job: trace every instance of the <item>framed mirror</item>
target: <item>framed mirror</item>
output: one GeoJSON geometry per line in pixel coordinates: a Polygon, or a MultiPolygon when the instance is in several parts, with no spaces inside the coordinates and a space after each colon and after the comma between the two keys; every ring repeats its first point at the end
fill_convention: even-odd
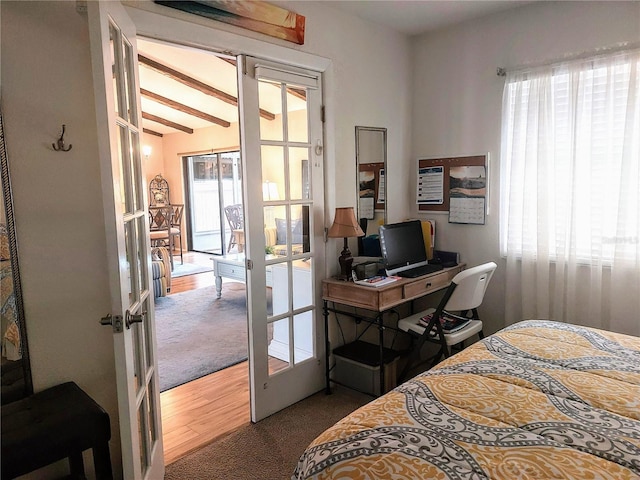
{"type": "Polygon", "coordinates": [[[29,359],[23,303],[17,252],[18,251],[15,231],[13,207],[8,161],[6,149],[2,115],[0,111],[0,157],[3,201],[0,210],[0,297],[1,331],[0,341],[1,349],[0,362],[1,384],[1,404],[9,403],[27,396],[33,393],[31,374],[29,359]]]}
{"type": "Polygon", "coordinates": [[[377,234],[380,225],[386,223],[386,184],[385,179],[387,155],[387,128],[355,126],[356,148],[356,157],[358,192],[358,204],[357,213],[361,226],[367,235],[377,234]]]}

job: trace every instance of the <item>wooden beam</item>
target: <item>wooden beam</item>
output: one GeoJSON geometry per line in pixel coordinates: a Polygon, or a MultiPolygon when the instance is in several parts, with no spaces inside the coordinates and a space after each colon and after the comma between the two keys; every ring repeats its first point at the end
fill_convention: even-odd
{"type": "MultiPolygon", "coordinates": [[[[140,54],[138,56],[139,63],[173,79],[182,84],[237,107],[238,105],[237,98],[218,89],[176,70],[140,54]]],[[[260,116],[269,120],[274,120],[276,115],[260,108],[260,116]]]]}
{"type": "Polygon", "coordinates": [[[302,100],[306,100],[306,90],[298,88],[291,87],[287,87],[287,93],[288,93],[302,100]]]}
{"type": "Polygon", "coordinates": [[[145,133],[156,136],[161,137],[163,137],[163,134],[150,129],[144,128],[143,129],[143,133],[145,133]]]}
{"type": "Polygon", "coordinates": [[[230,122],[206,113],[175,101],[163,96],[142,88],[140,88],[141,95],[176,110],[202,119],[207,121],[224,127],[230,127],[230,122]]]}
{"type": "Polygon", "coordinates": [[[159,123],[164,125],[184,132],[189,134],[193,134],[193,129],[171,121],[165,119],[161,117],[144,112],[142,112],[142,118],[159,123]]]}

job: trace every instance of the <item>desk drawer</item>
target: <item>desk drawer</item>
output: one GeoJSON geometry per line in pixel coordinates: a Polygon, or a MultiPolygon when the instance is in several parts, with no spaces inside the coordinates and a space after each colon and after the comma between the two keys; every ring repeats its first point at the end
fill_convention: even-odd
{"type": "Polygon", "coordinates": [[[405,285],[404,288],[404,298],[411,298],[423,295],[443,288],[447,286],[455,275],[460,272],[457,268],[456,270],[444,272],[421,279],[415,281],[405,285]]]}
{"type": "Polygon", "coordinates": [[[244,266],[240,266],[221,263],[218,263],[218,271],[214,273],[220,276],[244,281],[246,277],[244,266]]]}

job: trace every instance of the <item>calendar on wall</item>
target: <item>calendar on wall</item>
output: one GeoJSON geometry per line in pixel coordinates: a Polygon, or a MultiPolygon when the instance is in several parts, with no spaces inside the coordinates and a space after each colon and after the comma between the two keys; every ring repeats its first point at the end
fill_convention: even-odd
{"type": "Polygon", "coordinates": [[[416,200],[419,210],[449,212],[449,223],[470,224],[485,224],[487,205],[488,185],[486,155],[473,156],[432,158],[418,158],[417,187],[416,200]]]}

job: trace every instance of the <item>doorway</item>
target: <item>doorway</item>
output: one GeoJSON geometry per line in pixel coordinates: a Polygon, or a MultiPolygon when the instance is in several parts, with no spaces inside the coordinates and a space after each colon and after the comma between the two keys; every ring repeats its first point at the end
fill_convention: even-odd
{"type": "MultiPolygon", "coordinates": [[[[259,370],[252,371],[252,392],[257,392],[257,373],[267,378],[265,383],[286,383],[285,388],[275,388],[287,394],[277,399],[281,406],[270,400],[268,410],[275,411],[319,390],[324,380],[322,358],[324,354],[321,331],[319,282],[323,275],[324,257],[322,233],[324,223],[323,138],[320,114],[322,74],[278,65],[272,62],[268,64],[250,66],[251,86],[245,86],[244,98],[251,98],[251,104],[243,110],[243,143],[250,142],[251,152],[242,144],[243,157],[256,162],[253,170],[244,165],[244,197],[252,206],[245,211],[252,225],[246,232],[249,237],[245,245],[252,266],[246,272],[246,281],[251,300],[251,317],[261,322],[254,334],[253,351],[265,351],[272,338],[270,333],[277,326],[292,334],[282,336],[286,368],[271,368],[272,354],[260,359],[259,370]],[[266,302],[259,301],[274,285],[268,278],[273,269],[283,274],[283,281],[276,283],[283,293],[281,307],[267,319],[266,302]],[[308,346],[302,356],[299,342],[301,331],[308,346]],[[306,287],[296,280],[297,273],[304,270],[306,287]],[[302,287],[308,295],[297,295],[302,287]],[[267,243],[267,236],[272,237],[272,243],[267,243]],[[283,134],[275,137],[279,130],[283,134]]],[[[224,147],[199,131],[185,129],[182,138],[164,142],[163,162],[179,162],[177,178],[182,176],[182,157],[200,155],[204,152],[224,151],[224,147]],[[208,148],[192,147],[187,141],[199,140],[207,143],[208,148]]],[[[179,57],[160,52],[158,58],[180,62],[179,57]]],[[[262,400],[254,395],[252,405],[262,404],[262,400]]],[[[209,69],[199,83],[215,73],[209,69]]],[[[266,410],[256,413],[256,421],[265,414],[266,410]]],[[[180,188],[184,190],[184,178],[180,178],[180,188]]],[[[213,56],[210,52],[200,52],[204,55],[213,56]]]]}
{"type": "MultiPolygon", "coordinates": [[[[141,101],[143,116],[143,144],[151,146],[145,165],[148,181],[160,172],[170,185],[170,203],[184,203],[184,261],[191,265],[206,263],[209,271],[172,277],[169,296],[157,300],[187,301],[186,294],[202,291],[204,296],[216,301],[211,256],[228,253],[232,232],[224,213],[225,206],[242,204],[242,168],[238,122],[237,89],[237,74],[234,60],[207,52],[140,38],[138,43],[141,101]],[[202,91],[225,97],[226,102],[202,91]]],[[[249,385],[247,361],[200,377],[164,391],[160,394],[165,463],[169,463],[223,434],[249,422],[249,385]]],[[[236,284],[237,296],[244,295],[244,285],[236,284]]],[[[186,349],[192,360],[195,348],[186,349]]],[[[241,319],[246,326],[246,307],[241,319]]],[[[186,319],[176,318],[180,324],[187,324],[186,319]]],[[[159,373],[162,380],[163,371],[160,365],[159,373]]],[[[175,271],[182,267],[177,261],[175,271]]],[[[179,310],[186,305],[176,305],[179,310]]]]}
{"type": "Polygon", "coordinates": [[[229,253],[233,250],[241,251],[242,247],[238,241],[239,231],[244,226],[233,221],[227,208],[235,204],[241,212],[242,208],[242,169],[240,151],[230,151],[217,153],[188,156],[183,158],[185,169],[185,188],[189,213],[188,226],[190,250],[207,253],[223,255],[229,253]]]}

